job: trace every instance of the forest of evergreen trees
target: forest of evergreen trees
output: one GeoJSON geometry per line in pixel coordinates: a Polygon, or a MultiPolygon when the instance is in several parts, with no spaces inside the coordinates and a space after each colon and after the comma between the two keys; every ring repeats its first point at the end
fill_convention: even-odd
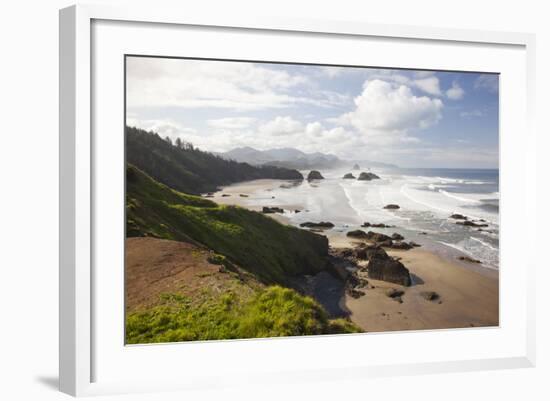
{"type": "Polygon", "coordinates": [[[168,138],[162,138],[156,133],[133,127],[126,127],[126,162],[134,165],[148,174],[156,180],[179,191],[191,194],[197,194],[214,191],[220,186],[242,181],[257,179],[276,179],[299,180],[303,179],[302,174],[296,170],[271,166],[256,166],[224,159],[211,153],[198,149],[191,144],[178,138],[174,143],[168,138]]]}

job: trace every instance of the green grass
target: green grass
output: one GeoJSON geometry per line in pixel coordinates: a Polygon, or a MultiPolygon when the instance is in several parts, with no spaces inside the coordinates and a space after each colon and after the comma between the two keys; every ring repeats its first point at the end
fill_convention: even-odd
{"type": "Polygon", "coordinates": [[[127,236],[151,236],[165,239],[191,241],[202,244],[227,258],[231,263],[235,263],[253,274],[263,282],[287,285],[293,275],[314,274],[329,268],[327,263],[328,241],[324,236],[281,224],[263,214],[234,206],[219,205],[209,200],[196,196],[184,194],[157,182],[137,168],[129,165],[127,169],[127,190],[126,197],[127,219],[127,236]]]}
{"type": "Polygon", "coordinates": [[[146,311],[132,313],[127,316],[126,333],[127,343],[132,344],[202,340],[212,340],[330,334],[351,333],[360,331],[354,324],[343,319],[329,320],[323,308],[310,297],[301,296],[296,291],[278,286],[272,286],[260,290],[248,297],[244,296],[237,291],[229,291],[218,297],[204,297],[202,302],[197,303],[188,298],[172,294],[162,295],[163,304],[146,311]]]}

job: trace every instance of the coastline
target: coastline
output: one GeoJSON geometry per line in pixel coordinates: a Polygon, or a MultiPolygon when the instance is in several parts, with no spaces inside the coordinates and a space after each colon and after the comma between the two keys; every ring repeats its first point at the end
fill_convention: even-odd
{"type": "MultiPolygon", "coordinates": [[[[365,295],[355,299],[346,293],[341,300],[342,306],[350,312],[350,319],[364,330],[369,332],[499,326],[499,272],[471,264],[465,263],[423,248],[416,248],[407,251],[388,250],[388,255],[402,258],[401,262],[408,268],[413,278],[413,286],[405,287],[391,283],[367,278],[365,273],[358,272],[359,276],[368,280],[368,284],[364,291],[365,295]],[[404,291],[401,303],[386,295],[387,291],[392,288],[404,291]],[[423,292],[435,291],[439,297],[435,302],[425,299],[423,292]]],[[[220,204],[236,205],[261,212],[261,201],[274,201],[270,196],[252,197],[259,192],[264,194],[281,185],[281,180],[257,180],[228,186],[213,194],[210,198],[220,204]]],[[[328,237],[330,247],[335,248],[353,247],[357,242],[347,237],[343,231],[328,230],[321,233],[328,237]]],[[[278,203],[277,206],[287,210],[306,210],[306,205],[278,203]]],[[[290,224],[290,219],[283,214],[274,213],[268,215],[283,224],[290,224]]]]}

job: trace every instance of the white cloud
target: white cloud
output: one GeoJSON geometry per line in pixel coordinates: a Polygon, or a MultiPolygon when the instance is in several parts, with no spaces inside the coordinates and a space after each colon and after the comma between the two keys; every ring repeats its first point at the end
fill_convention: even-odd
{"type": "Polygon", "coordinates": [[[424,78],[429,77],[435,75],[435,71],[428,71],[423,70],[419,71],[415,71],[413,75],[417,78],[424,78]]]}
{"type": "Polygon", "coordinates": [[[207,125],[214,128],[231,129],[241,129],[250,127],[256,120],[256,118],[246,117],[227,117],[229,118],[212,119],[207,121],[207,125]]]}
{"type": "Polygon", "coordinates": [[[439,79],[434,76],[429,77],[415,80],[413,82],[416,87],[425,92],[432,95],[439,96],[441,95],[441,90],[439,84],[439,79]]]}
{"type": "Polygon", "coordinates": [[[448,98],[454,100],[458,100],[462,99],[465,93],[465,92],[460,86],[457,82],[453,82],[452,87],[447,90],[446,94],[448,98]]]}
{"type": "Polygon", "coordinates": [[[346,122],[368,137],[383,137],[396,139],[407,136],[408,132],[414,129],[421,129],[426,128],[438,122],[441,118],[441,111],[444,103],[439,99],[422,96],[415,96],[409,87],[402,85],[398,86],[382,80],[376,79],[371,81],[366,81],[361,95],[355,98],[355,110],[341,117],[339,122],[346,122]]]}
{"type": "Polygon", "coordinates": [[[322,76],[325,76],[330,78],[334,78],[339,76],[347,72],[348,71],[353,71],[352,69],[343,67],[329,66],[319,66],[319,71],[322,76]]]}
{"type": "Polygon", "coordinates": [[[495,74],[482,74],[475,80],[474,85],[474,89],[485,89],[493,93],[498,93],[499,89],[499,76],[495,74]]]}
{"type": "Polygon", "coordinates": [[[227,108],[239,110],[254,110],[268,108],[286,107],[304,100],[291,95],[290,89],[309,84],[308,77],[298,74],[291,74],[283,70],[271,69],[261,65],[249,63],[132,57],[127,59],[127,104],[129,108],[146,107],[178,107],[191,108],[204,107],[227,108]]]}
{"type": "Polygon", "coordinates": [[[191,136],[195,137],[198,133],[195,129],[183,126],[181,124],[171,120],[141,120],[134,117],[127,116],[126,126],[135,127],[148,131],[153,131],[163,138],[168,137],[172,140],[179,138],[184,139],[191,136]]]}
{"type": "Polygon", "coordinates": [[[280,116],[266,123],[262,124],[259,128],[259,133],[272,136],[282,136],[296,133],[303,130],[303,124],[289,116],[283,117],[280,116]]]}

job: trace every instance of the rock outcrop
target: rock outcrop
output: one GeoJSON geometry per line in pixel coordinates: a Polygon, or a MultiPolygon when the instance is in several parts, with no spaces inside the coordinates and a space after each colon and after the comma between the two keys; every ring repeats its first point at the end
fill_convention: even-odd
{"type": "Polygon", "coordinates": [[[384,205],[384,209],[391,209],[389,210],[395,209],[393,210],[397,209],[400,209],[400,206],[396,204],[389,204],[385,206],[384,205]]]}
{"type": "Polygon", "coordinates": [[[326,222],[322,221],[317,223],[313,222],[305,222],[300,224],[300,227],[314,228],[325,229],[329,229],[334,227],[334,224],[330,222],[326,222]]]}
{"type": "Polygon", "coordinates": [[[324,178],[319,171],[315,170],[311,170],[308,175],[307,178],[308,181],[315,180],[319,180],[324,179],[324,178]]]}
{"type": "Polygon", "coordinates": [[[347,232],[347,236],[352,238],[363,239],[367,239],[367,234],[365,231],[361,230],[354,230],[347,232]]]}
{"type": "Polygon", "coordinates": [[[459,214],[458,214],[454,213],[456,214],[452,214],[449,218],[453,219],[462,220],[467,220],[467,217],[463,215],[459,214]]]}
{"type": "Polygon", "coordinates": [[[284,213],[284,209],[277,207],[269,207],[265,206],[262,208],[262,212],[265,214],[280,213],[284,213]]]}
{"type": "Polygon", "coordinates": [[[477,227],[475,228],[482,227],[488,227],[488,224],[484,223],[479,224],[469,220],[466,220],[462,221],[457,221],[456,224],[471,227],[477,227]]]}
{"type": "Polygon", "coordinates": [[[358,178],[356,179],[361,180],[369,181],[375,179],[380,179],[380,177],[373,173],[367,172],[361,172],[358,178]]]}
{"type": "Polygon", "coordinates": [[[369,261],[367,268],[368,278],[386,281],[405,286],[411,286],[411,279],[409,271],[402,263],[388,256],[384,257],[379,254],[375,254],[369,261]]]}
{"type": "Polygon", "coordinates": [[[382,223],[376,223],[364,222],[361,226],[361,227],[365,227],[382,228],[391,228],[394,226],[384,224],[382,223]]]}
{"type": "Polygon", "coordinates": [[[355,176],[351,173],[346,173],[343,177],[343,179],[355,179],[355,176]]]}

